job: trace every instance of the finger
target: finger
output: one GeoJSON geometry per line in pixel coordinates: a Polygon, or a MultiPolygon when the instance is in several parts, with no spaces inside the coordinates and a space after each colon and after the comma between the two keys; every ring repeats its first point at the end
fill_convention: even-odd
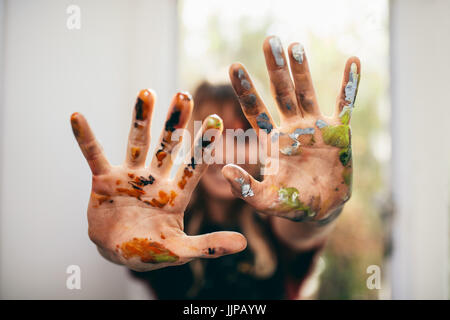
{"type": "Polygon", "coordinates": [[[174,148],[181,142],[181,136],[178,140],[172,139],[173,132],[177,129],[184,129],[192,113],[193,105],[192,97],[187,93],[178,92],[173,98],[169,110],[163,131],[160,137],[159,143],[156,150],[157,150],[152,160],[151,167],[151,172],[161,176],[167,175],[169,173],[176,155],[174,148]]]}
{"type": "Polygon", "coordinates": [[[304,114],[308,113],[316,115],[320,114],[316,97],[310,72],[307,58],[305,54],[303,45],[299,43],[293,43],[288,47],[288,52],[290,60],[290,64],[295,87],[296,98],[299,106],[304,114]]]}
{"type": "Polygon", "coordinates": [[[203,174],[206,170],[210,163],[205,161],[204,155],[206,152],[208,156],[214,156],[214,150],[217,140],[220,139],[223,129],[223,121],[218,115],[210,115],[203,121],[202,128],[197,135],[194,141],[194,145],[192,146],[191,151],[186,158],[185,165],[180,166],[176,176],[175,181],[180,189],[190,192],[194,189],[203,174]]]}
{"type": "Polygon", "coordinates": [[[106,173],[110,170],[110,165],[103,152],[102,148],[96,139],[86,120],[82,115],[78,113],[74,113],[71,117],[71,124],[73,132],[81,150],[89,165],[94,176],[95,175],[101,175],[106,173]]]}
{"type": "Polygon", "coordinates": [[[222,168],[222,173],[227,180],[230,184],[233,195],[246,201],[251,205],[257,206],[257,196],[260,192],[262,187],[260,182],[255,179],[249,174],[244,170],[238,166],[233,164],[229,164],[222,168]]]}
{"type": "Polygon", "coordinates": [[[247,245],[247,239],[241,234],[236,232],[222,231],[220,232],[216,232],[195,236],[189,236],[183,239],[183,249],[177,251],[179,255],[188,258],[215,258],[231,254],[237,253],[245,249],[247,245]]]}
{"type": "Polygon", "coordinates": [[[292,82],[284,52],[280,39],[277,37],[273,36],[267,38],[264,42],[263,47],[266,63],[269,75],[272,92],[275,98],[278,108],[281,113],[281,120],[282,122],[297,114],[301,114],[297,104],[297,100],[295,94],[294,86],[292,82]]]}
{"type": "Polygon", "coordinates": [[[243,65],[239,63],[235,63],[229,67],[229,74],[231,82],[235,92],[239,99],[243,111],[250,124],[256,131],[259,135],[259,129],[265,130],[269,135],[275,127],[273,120],[262,100],[255,89],[252,81],[243,65]]]}
{"type": "Polygon", "coordinates": [[[126,165],[131,168],[138,168],[144,166],[150,142],[150,126],[155,98],[155,94],[151,90],[145,89],[140,92],[135,105],[132,124],[129,135],[126,160],[126,165]]]}
{"type": "Polygon", "coordinates": [[[354,107],[354,103],[356,98],[360,77],[361,67],[359,58],[355,57],[352,57],[347,60],[344,72],[342,84],[340,92],[337,101],[336,113],[335,116],[339,116],[341,123],[345,124],[349,124],[352,112],[354,107]]]}

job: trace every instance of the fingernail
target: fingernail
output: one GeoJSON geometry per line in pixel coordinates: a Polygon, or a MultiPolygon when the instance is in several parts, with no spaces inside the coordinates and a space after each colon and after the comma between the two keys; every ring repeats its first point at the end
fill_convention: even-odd
{"type": "Polygon", "coordinates": [[[76,138],[81,138],[81,127],[78,118],[79,113],[76,112],[71,115],[71,122],[72,130],[76,138]]]}
{"type": "Polygon", "coordinates": [[[222,120],[218,115],[214,114],[209,116],[208,116],[206,120],[206,129],[221,129],[222,127],[222,120]]]}
{"type": "Polygon", "coordinates": [[[139,94],[136,102],[135,107],[136,120],[144,120],[147,118],[150,107],[151,94],[149,90],[145,89],[142,89],[139,94]]]}
{"type": "Polygon", "coordinates": [[[275,60],[275,63],[279,66],[281,67],[285,65],[285,62],[282,53],[282,45],[280,39],[277,37],[275,36],[269,39],[269,43],[271,47],[272,54],[275,60]]]}
{"type": "Polygon", "coordinates": [[[292,48],[292,55],[295,60],[300,64],[304,63],[303,62],[304,48],[302,44],[298,43],[299,44],[295,44],[292,48]]]}

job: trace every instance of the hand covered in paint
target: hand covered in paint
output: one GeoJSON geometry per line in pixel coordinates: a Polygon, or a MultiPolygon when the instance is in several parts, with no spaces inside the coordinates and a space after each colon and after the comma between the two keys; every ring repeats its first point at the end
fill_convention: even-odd
{"type": "Polygon", "coordinates": [[[265,40],[263,47],[273,95],[280,113],[281,123],[279,127],[275,125],[270,114],[258,94],[244,66],[236,62],[230,68],[230,76],[232,84],[247,118],[261,139],[261,134],[269,134],[268,139],[269,144],[278,141],[280,147],[270,155],[267,169],[273,168],[277,160],[278,169],[270,175],[265,175],[263,182],[258,182],[238,166],[228,165],[223,168],[223,174],[229,180],[234,194],[246,201],[260,212],[287,218],[296,221],[315,220],[324,223],[336,217],[351,194],[352,168],[350,130],[349,124],[357,91],[360,72],[360,63],[358,58],[352,57],[347,62],[335,112],[331,118],[322,114],[318,106],[306,57],[302,45],[296,42],[289,46],[288,52],[290,63],[290,71],[280,40],[276,37],[270,37],[265,40]]]}
{"type": "MultiPolygon", "coordinates": [[[[75,113],[70,117],[74,134],[93,174],[91,194],[88,209],[89,235],[103,256],[111,261],[125,265],[134,270],[147,271],[164,267],[183,264],[197,257],[213,258],[241,251],[246,247],[246,240],[241,234],[234,232],[218,232],[196,236],[188,236],[183,231],[183,215],[192,193],[207,165],[201,164],[182,165],[173,180],[169,179],[170,170],[178,148],[175,148],[182,139],[175,139],[175,129],[184,129],[192,113],[193,103],[189,94],[179,93],[173,99],[156,153],[153,157],[150,168],[144,167],[150,141],[150,125],[155,97],[151,91],[142,89],[135,104],[125,163],[119,166],[110,166],[99,144],[96,140],[86,120],[81,114],[75,113]]],[[[222,119],[215,115],[210,115],[203,123],[202,130],[196,138],[196,145],[202,148],[213,148],[213,139],[208,143],[201,143],[202,133],[213,128],[219,137],[223,129],[222,119]]]]}

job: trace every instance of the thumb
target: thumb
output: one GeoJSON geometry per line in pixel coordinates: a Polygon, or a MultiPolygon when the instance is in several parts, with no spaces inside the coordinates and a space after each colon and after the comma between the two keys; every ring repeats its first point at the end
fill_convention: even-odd
{"type": "Polygon", "coordinates": [[[233,164],[229,164],[222,168],[222,173],[229,183],[232,189],[232,193],[237,197],[241,198],[247,202],[251,205],[255,205],[256,199],[260,192],[261,183],[253,178],[250,174],[238,166],[233,164]]]}
{"type": "Polygon", "coordinates": [[[188,258],[215,258],[230,254],[238,253],[246,248],[247,244],[246,238],[241,233],[226,231],[219,232],[216,232],[194,236],[187,236],[184,240],[185,244],[184,247],[186,251],[182,255],[188,258]]]}

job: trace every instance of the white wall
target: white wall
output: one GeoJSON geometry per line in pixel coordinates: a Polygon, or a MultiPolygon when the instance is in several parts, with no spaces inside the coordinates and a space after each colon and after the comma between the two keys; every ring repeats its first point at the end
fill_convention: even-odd
{"type": "Polygon", "coordinates": [[[449,271],[449,227],[450,107],[450,1],[444,0],[421,1],[417,0],[392,0],[391,5],[390,29],[391,33],[391,73],[393,160],[393,193],[396,209],[396,219],[394,227],[394,251],[392,264],[392,296],[396,299],[448,299],[449,271]]]}
{"type": "Polygon", "coordinates": [[[4,81],[4,89],[1,98],[1,221],[0,276],[1,298],[75,298],[128,298],[129,282],[125,269],[111,264],[100,257],[87,235],[86,209],[90,190],[90,171],[72,135],[69,123],[70,114],[75,111],[82,112],[88,119],[112,163],[123,162],[133,103],[140,88],[149,87],[155,89],[159,98],[154,118],[153,138],[160,136],[155,127],[161,127],[171,96],[176,91],[176,17],[177,11],[176,0],[162,1],[52,0],[11,0],[0,2],[0,21],[3,25],[0,35],[1,68],[0,81],[4,81]],[[72,264],[80,265],[82,274],[82,290],[66,290],[66,267],[72,264]],[[66,26],[67,14],[66,9],[72,3],[81,8],[81,30],[68,30],[66,26]]]}

